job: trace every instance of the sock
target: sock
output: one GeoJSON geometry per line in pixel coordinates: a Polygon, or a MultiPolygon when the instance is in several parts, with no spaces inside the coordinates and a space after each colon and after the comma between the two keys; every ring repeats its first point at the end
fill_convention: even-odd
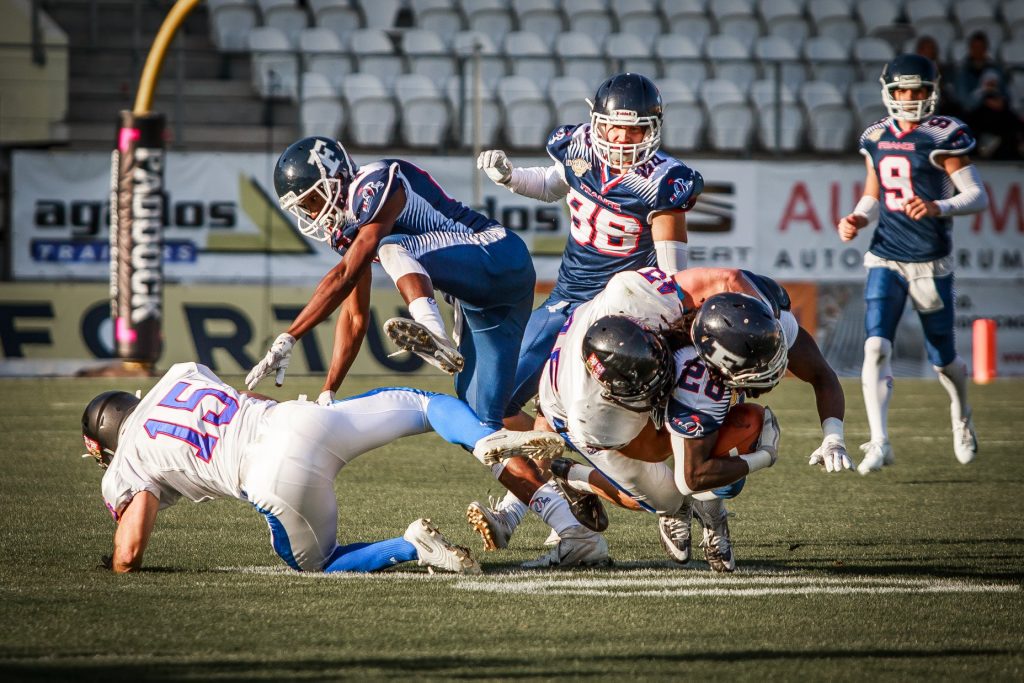
{"type": "Polygon", "coordinates": [[[570,528],[580,526],[580,522],[574,517],[568,505],[550,483],[546,483],[533,494],[529,507],[549,526],[561,535],[565,531],[570,528]]]}
{"type": "Polygon", "coordinates": [[[573,489],[587,493],[596,493],[589,482],[590,474],[595,471],[595,468],[576,463],[569,468],[569,476],[567,482],[573,489]]]}
{"type": "Polygon", "coordinates": [[[450,443],[463,446],[471,451],[479,440],[492,434],[497,430],[482,423],[477,416],[466,403],[452,396],[442,394],[432,395],[427,405],[427,418],[434,431],[450,443]]]}
{"type": "Polygon", "coordinates": [[[417,322],[423,325],[434,334],[444,339],[448,339],[447,334],[444,327],[444,323],[435,299],[432,297],[421,297],[414,300],[408,304],[408,308],[413,319],[417,322]]]}
{"type": "Polygon", "coordinates": [[[401,563],[418,559],[417,551],[413,545],[401,537],[372,543],[355,543],[337,548],[328,562],[323,571],[329,573],[346,571],[353,572],[371,572],[401,563]]]}
{"type": "Polygon", "coordinates": [[[887,420],[888,408],[893,389],[893,381],[891,363],[892,343],[883,337],[869,337],[864,343],[865,355],[862,371],[862,388],[872,441],[879,442],[888,441],[887,420]]]}
{"type": "Polygon", "coordinates": [[[967,400],[967,370],[966,363],[960,356],[956,356],[951,363],[943,367],[933,366],[941,385],[945,388],[950,398],[951,405],[950,409],[952,421],[958,422],[964,417],[970,414],[970,410],[967,400]]]}
{"type": "Polygon", "coordinates": [[[527,505],[520,500],[512,492],[507,492],[505,496],[499,501],[495,509],[504,515],[507,525],[514,530],[521,522],[528,508],[527,505]]]}

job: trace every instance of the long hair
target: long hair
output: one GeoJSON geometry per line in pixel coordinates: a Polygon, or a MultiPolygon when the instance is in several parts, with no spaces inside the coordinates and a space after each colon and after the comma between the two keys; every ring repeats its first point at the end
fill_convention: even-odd
{"type": "Polygon", "coordinates": [[[692,344],[691,330],[693,322],[699,309],[694,308],[686,311],[683,314],[678,320],[670,324],[662,333],[671,351],[674,352],[687,346],[692,344]]]}

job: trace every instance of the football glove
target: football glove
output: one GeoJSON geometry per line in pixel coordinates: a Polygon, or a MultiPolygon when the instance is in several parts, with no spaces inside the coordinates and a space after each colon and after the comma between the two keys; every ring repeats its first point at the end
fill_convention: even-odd
{"type": "Polygon", "coordinates": [[[771,466],[776,462],[778,454],[777,449],[780,436],[780,430],[777,419],[772,411],[765,405],[764,412],[764,419],[761,433],[757,445],[757,450],[762,450],[768,453],[771,458],[771,466]]]}
{"type": "Polygon", "coordinates": [[[477,159],[477,168],[483,170],[488,177],[495,183],[501,185],[505,185],[511,180],[512,170],[512,166],[503,150],[486,150],[481,152],[477,159]]]}
{"type": "Polygon", "coordinates": [[[291,351],[296,340],[293,336],[287,333],[281,333],[271,346],[264,359],[254,366],[246,378],[247,389],[251,390],[265,377],[276,371],[276,376],[275,380],[276,386],[281,386],[284,380],[285,372],[290,362],[291,351]]]}
{"type": "Polygon", "coordinates": [[[853,470],[853,463],[847,452],[843,439],[836,435],[827,435],[820,446],[811,454],[808,465],[822,465],[827,472],[839,472],[845,469],[853,470]]]}
{"type": "Polygon", "coordinates": [[[328,407],[334,404],[335,399],[335,395],[333,391],[329,390],[325,390],[317,397],[316,403],[321,406],[328,407]]]}

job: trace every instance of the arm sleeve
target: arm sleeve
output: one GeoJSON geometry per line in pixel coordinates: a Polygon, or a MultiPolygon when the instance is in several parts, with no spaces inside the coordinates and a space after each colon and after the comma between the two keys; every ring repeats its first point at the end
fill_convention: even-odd
{"type": "Polygon", "coordinates": [[[940,216],[949,216],[973,214],[985,210],[988,205],[988,196],[976,167],[972,163],[956,171],[949,176],[959,192],[951,198],[938,200],[935,203],[940,212],[940,216]]]}
{"type": "Polygon", "coordinates": [[[569,190],[569,186],[562,176],[562,165],[557,162],[548,167],[513,168],[510,180],[506,185],[513,193],[547,202],[556,201],[566,196],[569,190]]]}

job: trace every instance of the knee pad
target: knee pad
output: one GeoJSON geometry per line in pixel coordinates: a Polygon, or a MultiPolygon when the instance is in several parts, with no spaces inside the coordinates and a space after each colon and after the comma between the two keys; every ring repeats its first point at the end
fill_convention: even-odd
{"type": "Polygon", "coordinates": [[[415,259],[406,247],[399,242],[389,242],[380,244],[378,251],[378,256],[383,268],[396,283],[403,276],[411,273],[429,277],[428,273],[419,261],[415,259]]]}

